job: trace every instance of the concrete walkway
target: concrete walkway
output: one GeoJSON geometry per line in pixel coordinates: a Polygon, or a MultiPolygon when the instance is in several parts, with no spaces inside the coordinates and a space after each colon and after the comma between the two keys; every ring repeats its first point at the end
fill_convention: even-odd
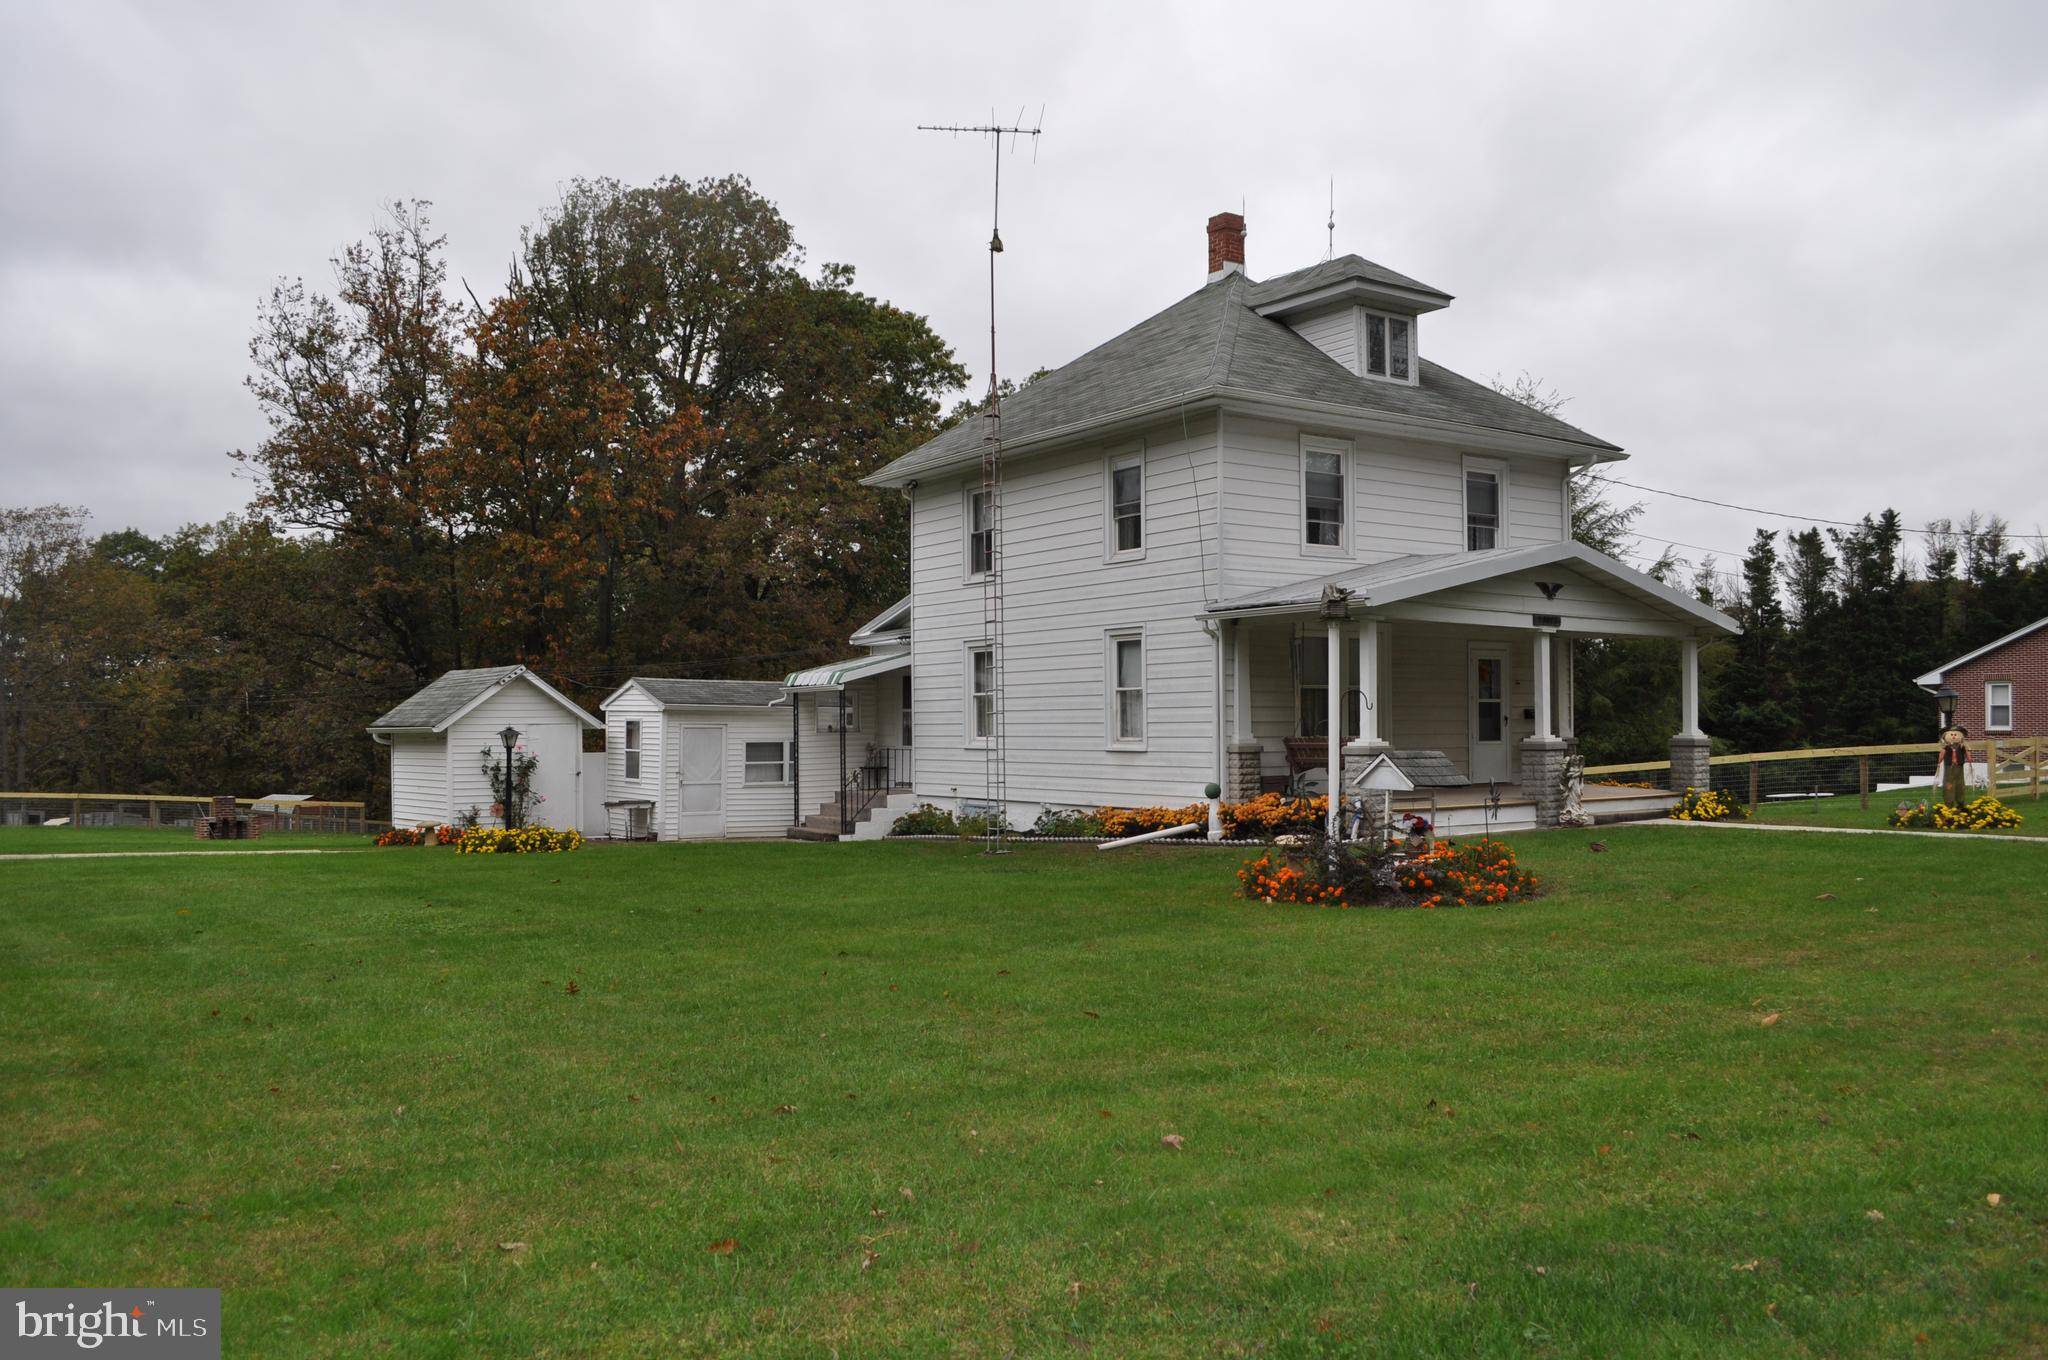
{"type": "Polygon", "coordinates": [[[1886,828],[1837,827],[1813,825],[1762,823],[1745,821],[1709,822],[1663,819],[1614,824],[1614,826],[1659,826],[1746,831],[1921,837],[1952,841],[1959,840],[2048,844],[2048,837],[1995,833],[1886,828]]]}
{"type": "Polygon", "coordinates": [[[229,857],[309,855],[326,855],[364,852],[360,847],[346,849],[287,849],[152,851],[84,851],[72,852],[12,853],[0,854],[0,861],[40,861],[86,859],[175,858],[180,859],[207,859],[229,857]]]}

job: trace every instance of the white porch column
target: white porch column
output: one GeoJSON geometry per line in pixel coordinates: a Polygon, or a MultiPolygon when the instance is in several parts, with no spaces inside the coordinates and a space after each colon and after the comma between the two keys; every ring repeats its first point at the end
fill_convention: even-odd
{"type": "Polygon", "coordinates": [[[1685,737],[1698,737],[1702,735],[1699,725],[1699,643],[1695,637],[1682,640],[1681,728],[1678,735],[1685,737]]]}
{"type": "Polygon", "coordinates": [[[1534,714],[1533,738],[1549,739],[1555,736],[1553,708],[1554,669],[1551,634],[1539,630],[1534,636],[1533,645],[1532,678],[1534,714]]]}
{"type": "Polygon", "coordinates": [[[1242,744],[1252,742],[1251,705],[1251,643],[1248,624],[1242,620],[1233,620],[1230,626],[1232,647],[1232,742],[1242,744]]]}
{"type": "Polygon", "coordinates": [[[1376,619],[1367,618],[1362,623],[1358,637],[1357,660],[1361,694],[1361,722],[1356,744],[1362,747],[1378,747],[1383,741],[1380,707],[1381,701],[1379,679],[1379,627],[1376,619]]]}
{"type": "Polygon", "coordinates": [[[1342,654],[1343,628],[1341,619],[1330,619],[1327,624],[1327,712],[1328,716],[1327,757],[1327,832],[1333,843],[1340,834],[1340,801],[1343,697],[1342,674],[1342,654]]]}
{"type": "Polygon", "coordinates": [[[1575,699],[1573,671],[1573,643],[1569,637],[1558,637],[1553,648],[1554,671],[1553,698],[1556,710],[1557,734],[1568,741],[1575,739],[1575,699]]]}

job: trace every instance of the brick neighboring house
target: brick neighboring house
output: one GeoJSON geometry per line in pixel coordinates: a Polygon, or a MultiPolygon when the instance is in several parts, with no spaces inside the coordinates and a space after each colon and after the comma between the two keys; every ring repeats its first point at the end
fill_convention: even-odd
{"type": "Polygon", "coordinates": [[[1972,736],[2015,739],[2048,738],[2048,617],[2044,617],[1916,678],[1915,683],[1934,692],[1944,686],[1956,692],[1955,718],[1972,736]]]}

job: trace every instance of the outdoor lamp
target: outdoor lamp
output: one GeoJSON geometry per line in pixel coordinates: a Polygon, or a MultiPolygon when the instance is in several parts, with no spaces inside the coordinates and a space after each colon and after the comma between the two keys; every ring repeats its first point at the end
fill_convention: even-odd
{"type": "Polygon", "coordinates": [[[521,733],[515,728],[507,725],[498,735],[505,748],[505,784],[503,796],[503,822],[508,829],[514,826],[514,749],[521,733]]]}
{"type": "Polygon", "coordinates": [[[1944,730],[1952,724],[1959,693],[1945,684],[1932,691],[1936,700],[1942,726],[1944,730]]]}

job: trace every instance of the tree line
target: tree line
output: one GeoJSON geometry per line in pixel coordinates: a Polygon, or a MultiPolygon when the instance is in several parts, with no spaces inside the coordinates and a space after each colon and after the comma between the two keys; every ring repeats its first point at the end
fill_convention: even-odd
{"type": "Polygon", "coordinates": [[[925,319],[858,291],[850,265],[808,266],[790,223],[742,178],[629,185],[578,180],[526,230],[505,284],[488,299],[448,283],[445,245],[422,202],[392,204],[386,221],[335,257],[330,290],[282,280],[260,306],[247,385],[270,425],[267,439],[231,455],[255,493],[243,514],[155,538],[130,530],[91,538],[83,509],[55,506],[0,511],[0,785],[26,789],[186,792],[292,790],[384,800],[382,754],[362,736],[365,721],[448,668],[528,662],[592,702],[635,671],[768,677],[826,658],[856,620],[879,610],[906,588],[906,513],[900,495],[861,486],[860,478],[935,433],[965,373],[925,319]]]}

